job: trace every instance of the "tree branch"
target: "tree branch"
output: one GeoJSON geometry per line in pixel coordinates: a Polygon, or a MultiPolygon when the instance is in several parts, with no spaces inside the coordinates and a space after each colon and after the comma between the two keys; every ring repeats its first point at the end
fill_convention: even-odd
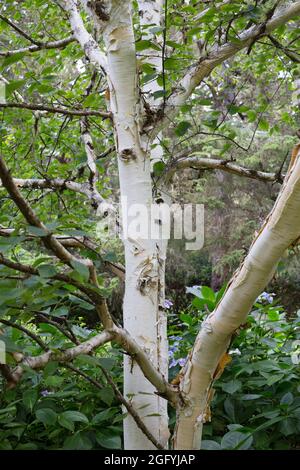
{"type": "Polygon", "coordinates": [[[97,43],[90,33],[88,33],[85,27],[81,16],[77,8],[75,0],[64,0],[64,8],[69,15],[70,24],[73,31],[74,36],[82,48],[89,60],[96,65],[104,72],[106,71],[107,63],[105,54],[101,51],[97,43]]]}
{"type": "Polygon", "coordinates": [[[202,170],[220,170],[240,176],[258,180],[268,182],[273,182],[280,181],[277,173],[272,173],[246,168],[232,161],[228,160],[222,160],[210,158],[197,157],[196,155],[185,158],[181,158],[172,163],[171,164],[169,169],[167,169],[167,176],[170,177],[177,171],[182,169],[191,168],[202,170]]]}
{"type": "MultiPolygon", "coordinates": [[[[49,277],[49,280],[54,280],[63,282],[72,285],[82,292],[92,300],[93,304],[97,304],[103,300],[99,293],[85,285],[80,283],[80,282],[75,280],[66,274],[62,273],[58,273],[49,277]]],[[[39,272],[37,268],[17,262],[15,262],[3,256],[3,255],[0,251],[0,264],[5,266],[16,271],[22,272],[26,274],[39,276],[39,272]]]]}
{"type": "MultiPolygon", "coordinates": [[[[102,259],[102,257],[99,251],[99,245],[90,239],[86,237],[73,237],[62,235],[56,235],[55,236],[62,245],[66,248],[85,248],[89,249],[93,251],[102,259]]],[[[104,263],[105,268],[111,273],[115,275],[120,278],[120,280],[124,281],[125,275],[125,269],[123,265],[119,263],[106,260],[102,260],[104,263]]],[[[7,228],[0,226],[0,237],[9,237],[14,233],[15,229],[11,228],[7,228]]],[[[39,239],[41,238],[34,235],[26,235],[26,241],[29,241],[39,239]]]]}
{"type": "MultiPolygon", "coordinates": [[[[109,313],[106,304],[103,299],[92,290],[63,274],[56,274],[48,279],[63,281],[71,284],[75,286],[95,301],[97,310],[102,322],[107,330],[105,331],[109,336],[109,340],[115,341],[120,346],[137,362],[145,376],[156,389],[159,395],[166,399],[174,406],[178,401],[178,393],[175,387],[169,384],[159,371],[154,367],[147,354],[136,342],[127,331],[113,324],[109,313]]],[[[30,266],[14,262],[6,258],[0,252],[0,263],[12,269],[32,275],[39,275],[38,270],[30,266]]],[[[33,368],[40,368],[52,359],[49,355],[42,355],[41,360],[39,357],[26,359],[26,365],[33,368]]],[[[59,357],[57,360],[62,361],[59,357]]]]}
{"type": "Polygon", "coordinates": [[[81,129],[81,138],[84,145],[87,157],[87,165],[90,173],[89,182],[89,188],[91,195],[92,204],[98,207],[99,201],[104,202],[104,199],[100,195],[97,189],[96,185],[98,178],[98,172],[96,164],[97,158],[95,152],[93,143],[91,135],[89,131],[89,125],[87,117],[85,117],[80,121],[81,129]]]}
{"type": "Polygon", "coordinates": [[[40,42],[35,40],[24,31],[17,25],[11,21],[6,17],[1,14],[0,15],[0,19],[6,23],[10,26],[22,36],[28,40],[30,42],[35,45],[40,45],[40,42]]]}
{"type": "MultiPolygon", "coordinates": [[[[98,206],[102,203],[106,202],[104,198],[97,192],[93,192],[89,187],[88,183],[79,183],[59,178],[49,179],[39,179],[31,178],[25,179],[13,178],[14,185],[19,188],[37,189],[38,190],[51,188],[52,189],[65,190],[69,190],[78,193],[82,194],[88,198],[92,202],[98,206]]],[[[0,189],[4,186],[0,182],[0,189]]]]}
{"type": "Polygon", "coordinates": [[[31,46],[21,48],[13,50],[4,51],[0,51],[0,57],[10,57],[17,54],[26,53],[33,53],[37,51],[43,50],[54,49],[61,49],[65,47],[71,43],[75,41],[75,38],[72,36],[67,37],[67,38],[59,40],[46,43],[46,42],[31,45],[31,46]]]}
{"type": "Polygon", "coordinates": [[[42,230],[44,234],[41,239],[47,249],[49,249],[62,261],[71,266],[71,261],[77,261],[87,266],[91,269],[93,268],[93,263],[89,260],[78,259],[67,250],[63,246],[39,219],[26,200],[23,198],[1,156],[0,157],[0,176],[3,185],[26,220],[29,224],[42,230]]]}
{"type": "Polygon", "coordinates": [[[20,103],[0,103],[0,108],[13,108],[26,109],[36,111],[45,111],[50,113],[54,113],[61,114],[69,116],[80,116],[78,117],[87,116],[99,116],[105,118],[111,118],[111,114],[109,113],[95,110],[83,109],[84,110],[69,109],[57,107],[48,106],[48,105],[28,103],[24,102],[20,103]]]}
{"type": "Polygon", "coordinates": [[[290,50],[281,44],[276,38],[271,35],[268,35],[268,37],[272,43],[277,49],[282,50],[287,57],[291,60],[296,63],[300,63],[300,55],[290,50]]]}
{"type": "Polygon", "coordinates": [[[166,101],[165,112],[163,112],[162,105],[158,108],[148,130],[145,125],[145,132],[150,129],[154,137],[160,130],[166,120],[171,118],[176,114],[178,109],[184,104],[197,86],[201,83],[203,79],[210,75],[213,69],[240,51],[250,46],[254,39],[268,35],[274,30],[300,14],[300,1],[296,1],[281,10],[264,24],[263,33],[261,28],[263,23],[253,26],[239,35],[235,42],[227,43],[221,46],[214,47],[209,51],[205,57],[201,57],[195,64],[190,67],[166,101]]]}
{"type": "Polygon", "coordinates": [[[139,428],[145,435],[153,444],[157,449],[163,450],[164,446],[159,442],[145,425],[141,418],[131,403],[128,402],[121,393],[108,372],[100,365],[102,372],[106,378],[107,381],[111,386],[117,399],[118,399],[127,410],[132,417],[139,428]]]}
{"type": "Polygon", "coordinates": [[[60,352],[55,351],[48,351],[38,356],[23,357],[17,368],[13,372],[11,375],[14,382],[16,385],[20,380],[24,371],[24,367],[28,367],[35,370],[43,368],[47,364],[51,361],[66,362],[72,361],[76,357],[81,354],[89,354],[93,350],[101,346],[110,341],[112,337],[111,334],[105,331],[84,342],[79,345],[60,352]]]}
{"type": "Polygon", "coordinates": [[[26,328],[22,326],[8,320],[1,318],[0,321],[3,324],[19,330],[26,334],[28,336],[34,341],[41,347],[41,349],[46,351],[49,349],[45,343],[36,335],[32,332],[26,328]]]}
{"type": "Polygon", "coordinates": [[[157,390],[158,395],[168,400],[171,405],[175,406],[179,399],[176,388],[169,384],[159,371],[154,367],[147,354],[137,343],[126,330],[115,326],[110,332],[112,335],[114,341],[118,344],[130,355],[131,355],[133,360],[137,362],[144,375],[157,390]]]}

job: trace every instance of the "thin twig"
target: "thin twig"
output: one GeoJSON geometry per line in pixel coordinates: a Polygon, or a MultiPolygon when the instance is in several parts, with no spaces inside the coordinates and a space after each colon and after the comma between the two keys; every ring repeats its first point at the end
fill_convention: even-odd
{"type": "Polygon", "coordinates": [[[30,331],[26,328],[13,322],[1,318],[0,321],[3,324],[19,330],[26,334],[28,336],[33,340],[45,351],[46,351],[49,349],[45,343],[36,335],[32,332],[30,331]]]}
{"type": "Polygon", "coordinates": [[[112,388],[116,397],[122,404],[126,408],[128,412],[132,417],[137,425],[145,435],[153,444],[157,449],[162,449],[163,451],[164,447],[155,437],[145,425],[141,418],[135,409],[132,404],[127,401],[119,390],[108,372],[100,365],[100,368],[106,379],[112,388]]]}

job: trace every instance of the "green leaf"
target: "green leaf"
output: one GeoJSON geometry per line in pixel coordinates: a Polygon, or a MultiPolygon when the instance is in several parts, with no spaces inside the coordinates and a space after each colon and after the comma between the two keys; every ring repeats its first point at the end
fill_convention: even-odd
{"type": "Polygon", "coordinates": [[[97,441],[102,447],[110,449],[121,449],[121,440],[120,436],[115,435],[106,435],[103,433],[98,432],[100,433],[97,433],[96,438],[97,441]]]}
{"type": "Polygon", "coordinates": [[[268,428],[269,427],[274,426],[272,425],[281,421],[286,418],[279,416],[269,420],[261,425],[255,429],[255,432],[258,432],[268,428]]]}
{"type": "Polygon", "coordinates": [[[70,410],[68,411],[62,412],[60,416],[65,418],[70,421],[74,422],[78,422],[89,423],[89,421],[87,417],[82,413],[77,411],[70,410]]]}
{"type": "Polygon", "coordinates": [[[191,127],[191,123],[190,123],[186,121],[183,121],[179,123],[175,130],[175,134],[180,137],[186,134],[186,133],[191,127]]]}
{"type": "Polygon", "coordinates": [[[88,281],[89,279],[90,274],[88,266],[76,260],[72,260],[71,263],[72,267],[74,268],[76,272],[78,272],[83,279],[84,281],[88,281]]]}
{"type": "Polygon", "coordinates": [[[285,436],[290,436],[294,434],[295,434],[295,432],[297,424],[297,420],[292,418],[287,418],[280,422],[279,427],[280,432],[285,436]]]}
{"type": "Polygon", "coordinates": [[[274,375],[270,376],[267,380],[267,384],[270,386],[277,382],[279,382],[284,376],[284,374],[279,374],[281,375],[274,375]]]}
{"type": "Polygon", "coordinates": [[[15,80],[10,82],[5,86],[6,96],[8,96],[12,95],[12,93],[22,87],[26,82],[26,80],[15,80]]]}
{"type": "Polygon", "coordinates": [[[74,427],[74,422],[63,415],[65,414],[62,414],[58,416],[58,422],[60,425],[61,426],[71,431],[72,432],[74,432],[75,426],[74,427]]]}
{"type": "Polygon", "coordinates": [[[16,446],[14,450],[37,450],[38,448],[36,444],[31,442],[27,442],[29,443],[21,443],[16,446]]]}
{"type": "Polygon", "coordinates": [[[153,91],[152,95],[154,99],[157,99],[163,97],[165,95],[165,91],[163,90],[158,90],[154,92],[153,91]]]}
{"type": "Polygon", "coordinates": [[[110,387],[105,387],[97,393],[99,394],[99,395],[103,402],[107,404],[108,406],[112,406],[111,405],[114,399],[114,396],[110,387]]]}
{"type": "Polygon", "coordinates": [[[229,450],[227,449],[245,450],[249,449],[251,447],[253,440],[253,436],[249,433],[245,433],[237,431],[230,431],[224,435],[221,442],[221,448],[229,450]]]}
{"type": "Polygon", "coordinates": [[[267,120],[265,119],[261,119],[258,126],[259,129],[265,131],[269,130],[269,124],[267,120]]]}
{"type": "Polygon", "coordinates": [[[59,376],[53,375],[52,376],[48,376],[45,380],[45,385],[48,387],[59,387],[64,382],[64,378],[59,376]]]}
{"type": "Polygon", "coordinates": [[[3,68],[9,66],[7,65],[12,65],[12,64],[17,62],[21,60],[25,55],[25,53],[24,52],[20,52],[18,53],[11,55],[13,56],[6,57],[3,61],[2,66],[3,68]]]}
{"type": "Polygon", "coordinates": [[[262,397],[262,395],[256,394],[246,394],[241,397],[242,402],[243,401],[248,401],[255,400],[262,397]]]}
{"type": "Polygon", "coordinates": [[[224,402],[224,409],[229,418],[230,418],[231,422],[235,422],[236,421],[235,412],[235,402],[232,398],[228,397],[224,402]]]}
{"type": "Polygon", "coordinates": [[[203,98],[198,100],[197,99],[197,104],[201,105],[202,106],[208,106],[212,105],[212,100],[210,99],[203,98]]]}
{"type": "Polygon", "coordinates": [[[221,445],[215,441],[211,440],[203,440],[201,443],[201,450],[221,450],[221,445]]]}
{"type": "Polygon", "coordinates": [[[153,166],[153,171],[155,175],[160,175],[164,172],[165,168],[165,163],[161,161],[157,161],[159,162],[155,162],[153,166]]]}
{"type": "Polygon", "coordinates": [[[114,358],[110,357],[101,357],[103,358],[99,358],[99,362],[103,368],[104,367],[107,371],[111,371],[115,363],[116,362],[114,358]]]}
{"type": "Polygon", "coordinates": [[[290,392],[287,393],[281,398],[280,403],[282,405],[291,405],[293,402],[294,401],[294,397],[292,393],[290,392]]]}
{"type": "Polygon", "coordinates": [[[51,426],[55,424],[57,417],[57,413],[51,409],[49,408],[45,408],[41,409],[38,409],[35,414],[38,421],[42,422],[45,426],[51,426]]]}
{"type": "Polygon", "coordinates": [[[180,320],[184,323],[190,326],[193,324],[193,319],[191,315],[183,313],[181,313],[180,316],[180,320]]]}
{"type": "Polygon", "coordinates": [[[95,425],[96,425],[102,422],[111,420],[111,418],[114,414],[114,409],[112,412],[112,409],[107,409],[105,410],[100,412],[95,415],[92,420],[92,424],[95,425]]]}
{"type": "Polygon", "coordinates": [[[63,449],[66,450],[88,450],[92,449],[93,445],[88,436],[81,432],[79,432],[74,435],[70,437],[67,438],[64,442],[63,449]]]}
{"type": "Polygon", "coordinates": [[[215,301],[215,294],[213,290],[210,287],[204,286],[201,287],[201,292],[204,299],[208,299],[213,302],[215,301]]]}
{"type": "Polygon", "coordinates": [[[4,238],[0,238],[0,249],[2,253],[7,252],[11,249],[15,247],[15,246],[23,241],[24,241],[25,237],[17,236],[9,236],[11,237],[4,238]]]}
{"type": "Polygon", "coordinates": [[[58,317],[64,317],[68,316],[69,312],[69,308],[65,306],[61,306],[59,307],[54,309],[51,313],[51,315],[58,317]]]}
{"type": "Polygon", "coordinates": [[[32,236],[33,235],[40,237],[44,237],[48,235],[49,235],[49,233],[48,231],[38,227],[33,226],[29,226],[29,232],[32,236]]]}
{"type": "Polygon", "coordinates": [[[177,60],[170,58],[166,58],[164,62],[164,66],[166,70],[174,70],[178,69],[178,60],[177,60]]]}
{"type": "Polygon", "coordinates": [[[159,51],[160,51],[160,47],[159,47],[151,41],[149,40],[140,40],[136,42],[136,51],[140,52],[141,51],[148,49],[153,49],[159,51]]]}
{"type": "Polygon", "coordinates": [[[149,30],[150,32],[154,34],[164,31],[164,27],[160,26],[154,26],[156,27],[151,27],[149,30]]]}
{"type": "Polygon", "coordinates": [[[247,115],[249,122],[254,122],[257,118],[257,112],[254,110],[249,110],[247,113],[247,115]]]}
{"type": "Polygon", "coordinates": [[[226,383],[222,384],[222,388],[226,393],[233,394],[237,391],[242,387],[242,383],[238,380],[236,379],[234,379],[226,383]]]}
{"type": "Polygon", "coordinates": [[[24,391],[22,400],[25,407],[31,411],[32,411],[37,401],[38,397],[38,391],[35,389],[29,389],[29,390],[24,391]]]}
{"type": "Polygon", "coordinates": [[[38,268],[39,275],[44,278],[49,278],[54,276],[58,273],[57,272],[54,266],[45,264],[44,265],[40,265],[38,268]]]}

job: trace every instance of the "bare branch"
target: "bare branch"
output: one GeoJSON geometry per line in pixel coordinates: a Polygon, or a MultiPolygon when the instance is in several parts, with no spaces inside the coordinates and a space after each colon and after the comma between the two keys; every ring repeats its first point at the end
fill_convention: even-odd
{"type": "Polygon", "coordinates": [[[131,403],[128,402],[121,393],[108,372],[100,365],[102,372],[106,378],[108,383],[110,384],[114,392],[116,397],[123,405],[127,410],[134,420],[139,428],[153,444],[157,449],[165,449],[156,439],[150,431],[145,425],[141,418],[131,403]]]}
{"type": "Polygon", "coordinates": [[[49,113],[54,113],[61,114],[69,116],[80,116],[78,117],[87,116],[99,116],[105,118],[112,118],[110,113],[94,110],[85,109],[81,110],[71,109],[56,107],[48,106],[48,105],[28,103],[24,102],[20,103],[0,103],[0,108],[15,108],[26,109],[36,111],[45,111],[49,113]]]}
{"type": "Polygon", "coordinates": [[[43,323],[47,323],[55,327],[56,328],[66,337],[72,342],[77,345],[81,344],[80,343],[78,339],[76,337],[71,330],[67,330],[56,321],[49,318],[43,313],[41,312],[33,312],[37,314],[36,317],[36,323],[43,322],[43,323]]]}
{"type": "Polygon", "coordinates": [[[89,131],[89,125],[87,117],[85,117],[80,121],[81,127],[81,135],[82,141],[84,145],[87,157],[87,165],[89,169],[90,173],[89,181],[89,185],[91,196],[92,203],[98,208],[99,201],[104,202],[104,199],[100,195],[97,189],[96,185],[98,178],[98,172],[96,164],[97,157],[95,153],[93,142],[91,135],[89,131]]]}
{"type": "MultiPolygon", "coordinates": [[[[73,181],[69,181],[61,178],[48,179],[25,179],[13,178],[14,184],[19,188],[37,189],[38,190],[51,188],[61,190],[68,190],[85,195],[89,200],[98,206],[106,200],[97,192],[93,192],[89,187],[88,183],[78,183],[73,181]]],[[[0,182],[0,188],[2,186],[0,182]]]]}
{"type": "Polygon", "coordinates": [[[53,351],[48,351],[40,355],[36,356],[22,357],[21,361],[17,368],[13,372],[11,377],[15,383],[18,383],[22,376],[24,369],[24,367],[28,367],[32,369],[40,369],[46,366],[47,363],[51,361],[66,362],[72,361],[76,357],[81,354],[89,354],[93,350],[101,346],[110,341],[112,337],[111,334],[105,331],[78,345],[61,352],[53,351]]]}
{"type": "Polygon", "coordinates": [[[270,173],[262,171],[246,168],[230,160],[223,160],[208,158],[199,157],[195,155],[186,158],[182,158],[175,161],[166,172],[169,177],[174,173],[179,170],[189,168],[193,168],[201,170],[220,170],[240,176],[267,182],[275,182],[277,181],[282,182],[281,179],[285,175],[280,175],[280,176],[276,173],[270,173]]]}
{"type": "Polygon", "coordinates": [[[31,46],[21,48],[13,50],[4,51],[0,51],[0,57],[10,57],[17,54],[28,53],[33,53],[37,51],[51,49],[61,49],[65,47],[71,43],[75,41],[75,38],[72,36],[67,37],[67,38],[59,40],[46,43],[46,42],[31,45],[31,46]]]}
{"type": "Polygon", "coordinates": [[[115,326],[110,332],[113,336],[113,340],[123,348],[127,353],[131,355],[133,360],[135,360],[141,369],[144,375],[157,390],[158,395],[166,399],[175,407],[179,400],[177,389],[168,383],[162,374],[154,367],[147,354],[137,343],[126,330],[115,326]]]}
{"type": "Polygon", "coordinates": [[[98,66],[101,70],[105,72],[107,64],[105,55],[100,49],[97,43],[90,33],[89,34],[85,27],[81,16],[77,8],[75,0],[64,0],[64,9],[68,12],[71,26],[73,31],[74,36],[81,46],[86,55],[92,63],[98,66]]]}

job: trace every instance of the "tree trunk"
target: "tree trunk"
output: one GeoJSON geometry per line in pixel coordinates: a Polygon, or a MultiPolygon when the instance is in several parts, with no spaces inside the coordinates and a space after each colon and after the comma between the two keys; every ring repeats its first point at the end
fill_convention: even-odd
{"type": "MultiPolygon", "coordinates": [[[[142,137],[140,128],[141,112],[138,93],[135,44],[133,32],[130,1],[114,0],[110,16],[110,21],[103,32],[107,53],[107,64],[111,109],[113,116],[120,182],[120,190],[122,201],[122,219],[124,234],[125,260],[126,273],[124,302],[123,307],[124,327],[131,335],[147,352],[154,365],[166,376],[167,353],[166,348],[160,346],[160,340],[166,341],[166,324],[159,317],[160,306],[159,281],[164,260],[159,248],[148,232],[146,238],[139,234],[126,236],[126,227],[130,228],[134,215],[129,213],[134,204],[142,205],[147,211],[143,222],[150,230],[150,219],[152,199],[152,190],[149,145],[142,137]]],[[[155,393],[155,389],[144,376],[134,359],[124,355],[124,395],[130,399],[146,425],[162,444],[166,445],[168,438],[168,423],[166,402],[155,393]]],[[[136,425],[132,417],[128,416],[124,421],[124,449],[153,449],[153,445],[136,425]]]]}

